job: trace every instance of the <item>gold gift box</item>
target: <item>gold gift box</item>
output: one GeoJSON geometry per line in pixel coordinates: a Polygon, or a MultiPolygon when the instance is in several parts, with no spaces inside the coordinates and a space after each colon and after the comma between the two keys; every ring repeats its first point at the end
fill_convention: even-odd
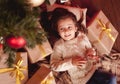
{"type": "Polygon", "coordinates": [[[97,50],[99,55],[108,54],[106,55],[110,54],[111,50],[118,35],[118,32],[114,27],[106,16],[101,9],[91,20],[87,25],[88,33],[87,35],[90,41],[97,50]]]}
{"type": "Polygon", "coordinates": [[[52,53],[52,49],[50,44],[48,40],[46,41],[41,44],[37,45],[33,48],[27,48],[26,46],[26,49],[28,53],[28,55],[30,59],[31,63],[33,63],[38,62],[38,61],[43,59],[45,57],[51,54],[52,53]]]}
{"type": "Polygon", "coordinates": [[[16,55],[16,63],[13,63],[14,67],[8,67],[6,63],[5,63],[9,55],[3,53],[0,57],[1,58],[0,61],[0,84],[25,84],[26,80],[27,82],[28,76],[28,68],[27,70],[28,65],[27,56],[27,52],[17,52],[16,55]],[[22,77],[23,77],[21,81],[20,78],[22,77]]]}

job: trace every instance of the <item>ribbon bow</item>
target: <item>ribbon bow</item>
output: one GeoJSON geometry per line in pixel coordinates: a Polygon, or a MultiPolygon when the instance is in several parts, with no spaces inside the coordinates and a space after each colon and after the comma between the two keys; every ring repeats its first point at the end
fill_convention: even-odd
{"type": "Polygon", "coordinates": [[[16,84],[20,84],[20,80],[23,80],[24,78],[24,73],[23,75],[22,71],[27,69],[27,67],[23,66],[21,66],[22,62],[23,62],[22,58],[20,58],[17,63],[18,64],[13,64],[13,66],[15,67],[11,68],[0,69],[0,73],[11,72],[10,75],[10,76],[14,77],[12,76],[16,76],[16,84]]]}
{"type": "Polygon", "coordinates": [[[105,30],[106,33],[112,41],[115,41],[114,37],[111,35],[111,30],[112,32],[111,28],[108,28],[106,24],[104,24],[100,19],[98,20],[97,21],[101,27],[102,29],[102,33],[101,31],[99,39],[101,40],[102,36],[102,34],[105,30]]]}
{"type": "Polygon", "coordinates": [[[47,54],[46,53],[44,49],[41,45],[38,45],[41,53],[43,57],[47,54]]]}
{"type": "Polygon", "coordinates": [[[97,41],[93,41],[93,43],[100,42],[101,38],[102,40],[103,32],[107,32],[106,33],[111,40],[114,41],[115,41],[115,39],[111,34],[111,30],[112,32],[111,28],[108,27],[106,23],[105,25],[100,19],[97,19],[97,21],[100,26],[102,30],[99,36],[99,39],[97,41]]]}

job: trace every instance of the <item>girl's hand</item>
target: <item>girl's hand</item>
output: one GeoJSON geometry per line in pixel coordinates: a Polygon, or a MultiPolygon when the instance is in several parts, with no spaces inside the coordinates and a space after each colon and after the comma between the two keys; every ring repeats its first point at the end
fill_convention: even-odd
{"type": "Polygon", "coordinates": [[[95,61],[95,62],[99,61],[99,56],[97,56],[96,51],[94,48],[91,48],[87,50],[86,53],[87,59],[90,59],[95,61]]]}
{"type": "Polygon", "coordinates": [[[76,57],[72,57],[72,64],[79,67],[80,68],[85,68],[87,63],[87,60],[86,59],[79,56],[74,56],[76,57]]]}
{"type": "Polygon", "coordinates": [[[91,48],[86,51],[86,56],[95,56],[96,54],[96,52],[94,48],[91,48]]]}

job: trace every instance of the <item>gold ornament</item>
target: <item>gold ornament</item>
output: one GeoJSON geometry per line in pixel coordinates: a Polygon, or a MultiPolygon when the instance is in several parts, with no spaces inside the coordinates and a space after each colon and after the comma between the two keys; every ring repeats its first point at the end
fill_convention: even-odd
{"type": "Polygon", "coordinates": [[[45,0],[29,0],[29,3],[34,7],[40,6],[45,0]]]}

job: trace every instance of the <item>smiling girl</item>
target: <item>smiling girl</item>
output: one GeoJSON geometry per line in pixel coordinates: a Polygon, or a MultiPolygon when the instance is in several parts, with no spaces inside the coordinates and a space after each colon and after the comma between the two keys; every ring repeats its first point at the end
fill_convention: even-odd
{"type": "MultiPolygon", "coordinates": [[[[57,33],[60,38],[59,40],[55,42],[53,50],[54,50],[51,56],[50,62],[51,64],[51,69],[54,71],[58,72],[67,71],[69,73],[72,83],[73,84],[97,84],[99,83],[88,82],[92,75],[96,73],[96,69],[95,65],[93,65],[92,61],[88,60],[87,59],[87,55],[86,51],[91,50],[92,50],[92,47],[88,39],[83,30],[84,29],[80,29],[80,27],[78,25],[77,20],[75,15],[67,10],[62,8],[56,8],[53,12],[51,19],[51,25],[52,27],[57,33]]],[[[101,84],[117,84],[115,83],[116,79],[113,83],[112,76],[114,80],[114,76],[109,75],[106,79],[108,80],[100,83],[101,84]]],[[[91,51],[91,55],[92,53],[94,56],[95,51],[91,51]]],[[[92,79],[91,80],[92,82],[92,79]]]]}

